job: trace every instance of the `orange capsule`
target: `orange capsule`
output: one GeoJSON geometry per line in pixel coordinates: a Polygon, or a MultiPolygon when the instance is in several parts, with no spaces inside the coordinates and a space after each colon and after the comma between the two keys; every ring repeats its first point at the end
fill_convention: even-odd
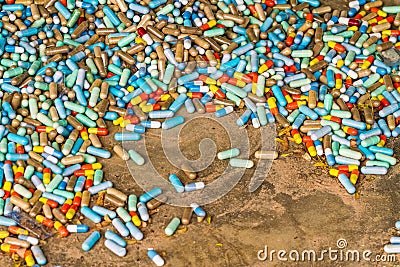
{"type": "Polygon", "coordinates": [[[67,199],[63,205],[61,206],[60,211],[64,214],[66,214],[71,206],[72,205],[72,201],[71,199],[67,199]]]}
{"type": "Polygon", "coordinates": [[[347,126],[345,126],[342,128],[344,132],[350,135],[354,136],[358,135],[358,130],[354,128],[347,126]]]}
{"type": "Polygon", "coordinates": [[[94,134],[102,136],[104,136],[108,135],[108,129],[106,128],[88,128],[88,133],[90,134],[94,134]]]}
{"type": "Polygon", "coordinates": [[[52,228],[54,226],[54,222],[52,220],[48,219],[41,215],[37,215],[36,218],[37,221],[50,228],[52,228]]]}
{"type": "Polygon", "coordinates": [[[9,232],[16,235],[22,234],[23,235],[29,235],[29,234],[28,230],[26,230],[17,226],[9,226],[8,228],[8,232],[9,232]]]}
{"type": "Polygon", "coordinates": [[[69,234],[68,230],[66,228],[61,222],[57,221],[54,224],[54,228],[57,230],[61,237],[67,237],[69,234]]]}

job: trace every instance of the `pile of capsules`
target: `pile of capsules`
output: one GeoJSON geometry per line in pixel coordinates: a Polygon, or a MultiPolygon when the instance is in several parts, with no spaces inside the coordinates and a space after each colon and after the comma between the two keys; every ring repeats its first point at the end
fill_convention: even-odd
{"type": "MultiPolygon", "coordinates": [[[[76,223],[81,214],[89,224],[111,223],[117,232],[109,229],[105,232],[105,246],[119,256],[126,256],[126,238],[130,237],[140,240],[144,237],[141,229],[149,219],[149,211],[161,205],[162,190],[156,188],[137,197],[133,194],[127,195],[115,188],[112,182],[103,180],[103,167],[98,158],[109,159],[112,154],[102,143],[99,137],[108,135],[111,124],[125,129],[113,136],[116,141],[136,141],[150,128],[170,129],[184,122],[184,117],[174,115],[183,107],[190,113],[214,112],[217,118],[239,110],[238,127],[250,123],[256,128],[275,122],[288,131],[296,144],[304,143],[311,157],[324,156],[333,174],[350,194],[356,193],[355,185],[360,174],[386,174],[389,166],[397,164],[392,149],[385,147],[386,138],[400,135],[400,79],[398,67],[400,26],[400,6],[383,6],[383,1],[350,1],[348,11],[332,10],[331,6],[320,6],[319,0],[267,0],[263,1],[243,0],[153,0],[149,1],[119,0],[60,0],[6,0],[0,6],[0,71],[1,75],[0,176],[0,225],[8,228],[0,233],[2,251],[18,255],[30,266],[47,264],[38,240],[51,237],[56,230],[61,237],[90,231],[88,225],[76,223]]],[[[185,208],[181,219],[174,217],[165,229],[166,236],[173,235],[181,224],[189,224],[194,212],[201,223],[206,213],[194,202],[190,207],[185,208]]],[[[145,161],[139,151],[129,150],[118,144],[112,147],[115,154],[123,160],[131,160],[141,166],[145,161]]],[[[183,186],[176,175],[169,178],[179,192],[201,190],[205,185],[201,182],[183,186]]],[[[84,251],[90,250],[101,237],[100,231],[92,231],[82,245],[84,251]]],[[[162,266],[165,260],[153,249],[148,249],[148,255],[156,265],[162,266]]],[[[231,160],[230,164],[237,167],[253,167],[252,161],[231,160]]],[[[219,155],[221,159],[233,157],[239,152],[232,150],[219,155]]],[[[189,179],[196,179],[196,173],[186,172],[189,179]]],[[[264,154],[260,151],[255,157],[263,158],[264,154]]]]}

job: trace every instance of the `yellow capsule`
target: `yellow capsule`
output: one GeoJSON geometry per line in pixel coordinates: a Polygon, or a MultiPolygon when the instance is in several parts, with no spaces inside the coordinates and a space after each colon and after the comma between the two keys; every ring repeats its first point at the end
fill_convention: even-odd
{"type": "Polygon", "coordinates": [[[288,103],[292,103],[293,101],[293,100],[289,94],[287,94],[286,93],[285,98],[287,102],[288,103]]]}
{"type": "Polygon", "coordinates": [[[378,16],[387,17],[387,13],[383,11],[378,9],[378,13],[377,11],[378,16]]]}
{"type": "Polygon", "coordinates": [[[93,162],[92,167],[93,170],[102,169],[102,164],[100,163],[94,163],[93,162]]]}
{"type": "Polygon", "coordinates": [[[149,111],[153,111],[153,105],[147,105],[143,107],[142,106],[142,111],[146,113],[151,112],[149,111]]]}
{"type": "Polygon", "coordinates": [[[323,102],[318,102],[317,105],[317,107],[322,108],[326,107],[325,106],[323,102]]]}
{"type": "Polygon", "coordinates": [[[131,123],[130,120],[123,120],[119,125],[120,127],[125,128],[126,126],[127,125],[131,123]]]}
{"type": "Polygon", "coordinates": [[[131,92],[135,90],[133,86],[128,86],[127,89],[128,92],[131,92]]]}
{"type": "Polygon", "coordinates": [[[140,108],[143,108],[146,104],[147,106],[147,101],[142,101],[139,105],[140,108]]]}
{"type": "Polygon", "coordinates": [[[273,97],[269,97],[271,98],[268,98],[267,102],[270,110],[274,108],[277,108],[276,101],[277,100],[273,97]]]}
{"type": "Polygon", "coordinates": [[[329,170],[329,173],[331,176],[338,177],[339,173],[339,170],[337,169],[333,169],[333,168],[329,170]]]}
{"type": "Polygon", "coordinates": [[[132,221],[133,222],[135,226],[139,227],[141,225],[141,221],[139,217],[136,215],[135,215],[131,217],[132,221]]]}
{"type": "Polygon", "coordinates": [[[358,31],[358,27],[356,26],[352,26],[350,27],[346,30],[353,31],[355,31],[353,32],[358,31]]]}
{"type": "Polygon", "coordinates": [[[87,131],[81,131],[80,134],[82,139],[84,140],[88,140],[89,138],[87,131]]]}
{"type": "Polygon", "coordinates": [[[3,190],[6,191],[10,192],[12,187],[12,183],[9,181],[5,181],[4,185],[3,186],[3,190]]]}
{"type": "Polygon", "coordinates": [[[140,95],[138,96],[137,96],[132,99],[131,99],[130,103],[133,105],[137,105],[142,102],[142,99],[140,95]]]}
{"type": "Polygon", "coordinates": [[[67,212],[66,215],[66,219],[70,220],[74,217],[76,212],[75,210],[70,208],[67,212]]]}
{"type": "Polygon", "coordinates": [[[33,148],[33,152],[39,153],[43,153],[44,151],[44,147],[40,146],[34,146],[33,148]]]}
{"type": "Polygon", "coordinates": [[[113,120],[113,124],[115,125],[119,125],[122,121],[123,123],[124,118],[122,117],[117,118],[119,119],[113,120]]]}
{"type": "Polygon", "coordinates": [[[341,68],[344,64],[344,60],[338,60],[337,65],[338,68],[341,68]]]}
{"type": "Polygon", "coordinates": [[[16,174],[18,169],[19,168],[15,165],[13,166],[12,167],[13,174],[16,174]]]}
{"type": "Polygon", "coordinates": [[[9,232],[7,231],[0,231],[0,239],[3,239],[9,236],[9,232]]]}
{"type": "Polygon", "coordinates": [[[358,170],[359,166],[357,165],[348,165],[348,169],[350,173],[351,172],[354,170],[358,170]]]}
{"type": "Polygon", "coordinates": [[[317,154],[317,152],[315,146],[310,146],[309,148],[308,146],[308,151],[311,157],[315,157],[317,154]]]}
{"type": "Polygon", "coordinates": [[[170,94],[165,94],[161,96],[160,101],[163,102],[169,99],[171,96],[170,94]]]}
{"type": "Polygon", "coordinates": [[[35,261],[32,253],[30,250],[26,250],[24,257],[24,259],[26,263],[26,265],[30,267],[30,266],[34,266],[35,265],[35,261]]]}

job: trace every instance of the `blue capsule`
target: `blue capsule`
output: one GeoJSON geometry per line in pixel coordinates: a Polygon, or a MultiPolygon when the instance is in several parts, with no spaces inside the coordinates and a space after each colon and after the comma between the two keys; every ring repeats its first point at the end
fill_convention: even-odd
{"type": "Polygon", "coordinates": [[[153,199],[162,194],[162,190],[160,188],[156,187],[149,191],[139,197],[139,201],[143,203],[146,203],[152,199],[153,199]]]}
{"type": "Polygon", "coordinates": [[[85,251],[89,251],[96,243],[100,238],[101,236],[99,231],[95,231],[91,234],[90,234],[82,244],[82,249],[85,251]]]}
{"type": "Polygon", "coordinates": [[[82,208],[81,206],[81,212],[83,215],[94,223],[96,224],[101,222],[102,219],[101,218],[98,214],[88,207],[87,206],[83,206],[82,208]]]}

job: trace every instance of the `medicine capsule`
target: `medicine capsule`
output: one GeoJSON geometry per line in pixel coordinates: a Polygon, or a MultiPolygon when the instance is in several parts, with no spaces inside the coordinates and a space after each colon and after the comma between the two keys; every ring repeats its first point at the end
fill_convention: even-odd
{"type": "Polygon", "coordinates": [[[84,251],[88,251],[92,249],[92,248],[100,238],[101,236],[99,231],[95,231],[91,234],[90,234],[82,244],[82,248],[84,251]]]}

